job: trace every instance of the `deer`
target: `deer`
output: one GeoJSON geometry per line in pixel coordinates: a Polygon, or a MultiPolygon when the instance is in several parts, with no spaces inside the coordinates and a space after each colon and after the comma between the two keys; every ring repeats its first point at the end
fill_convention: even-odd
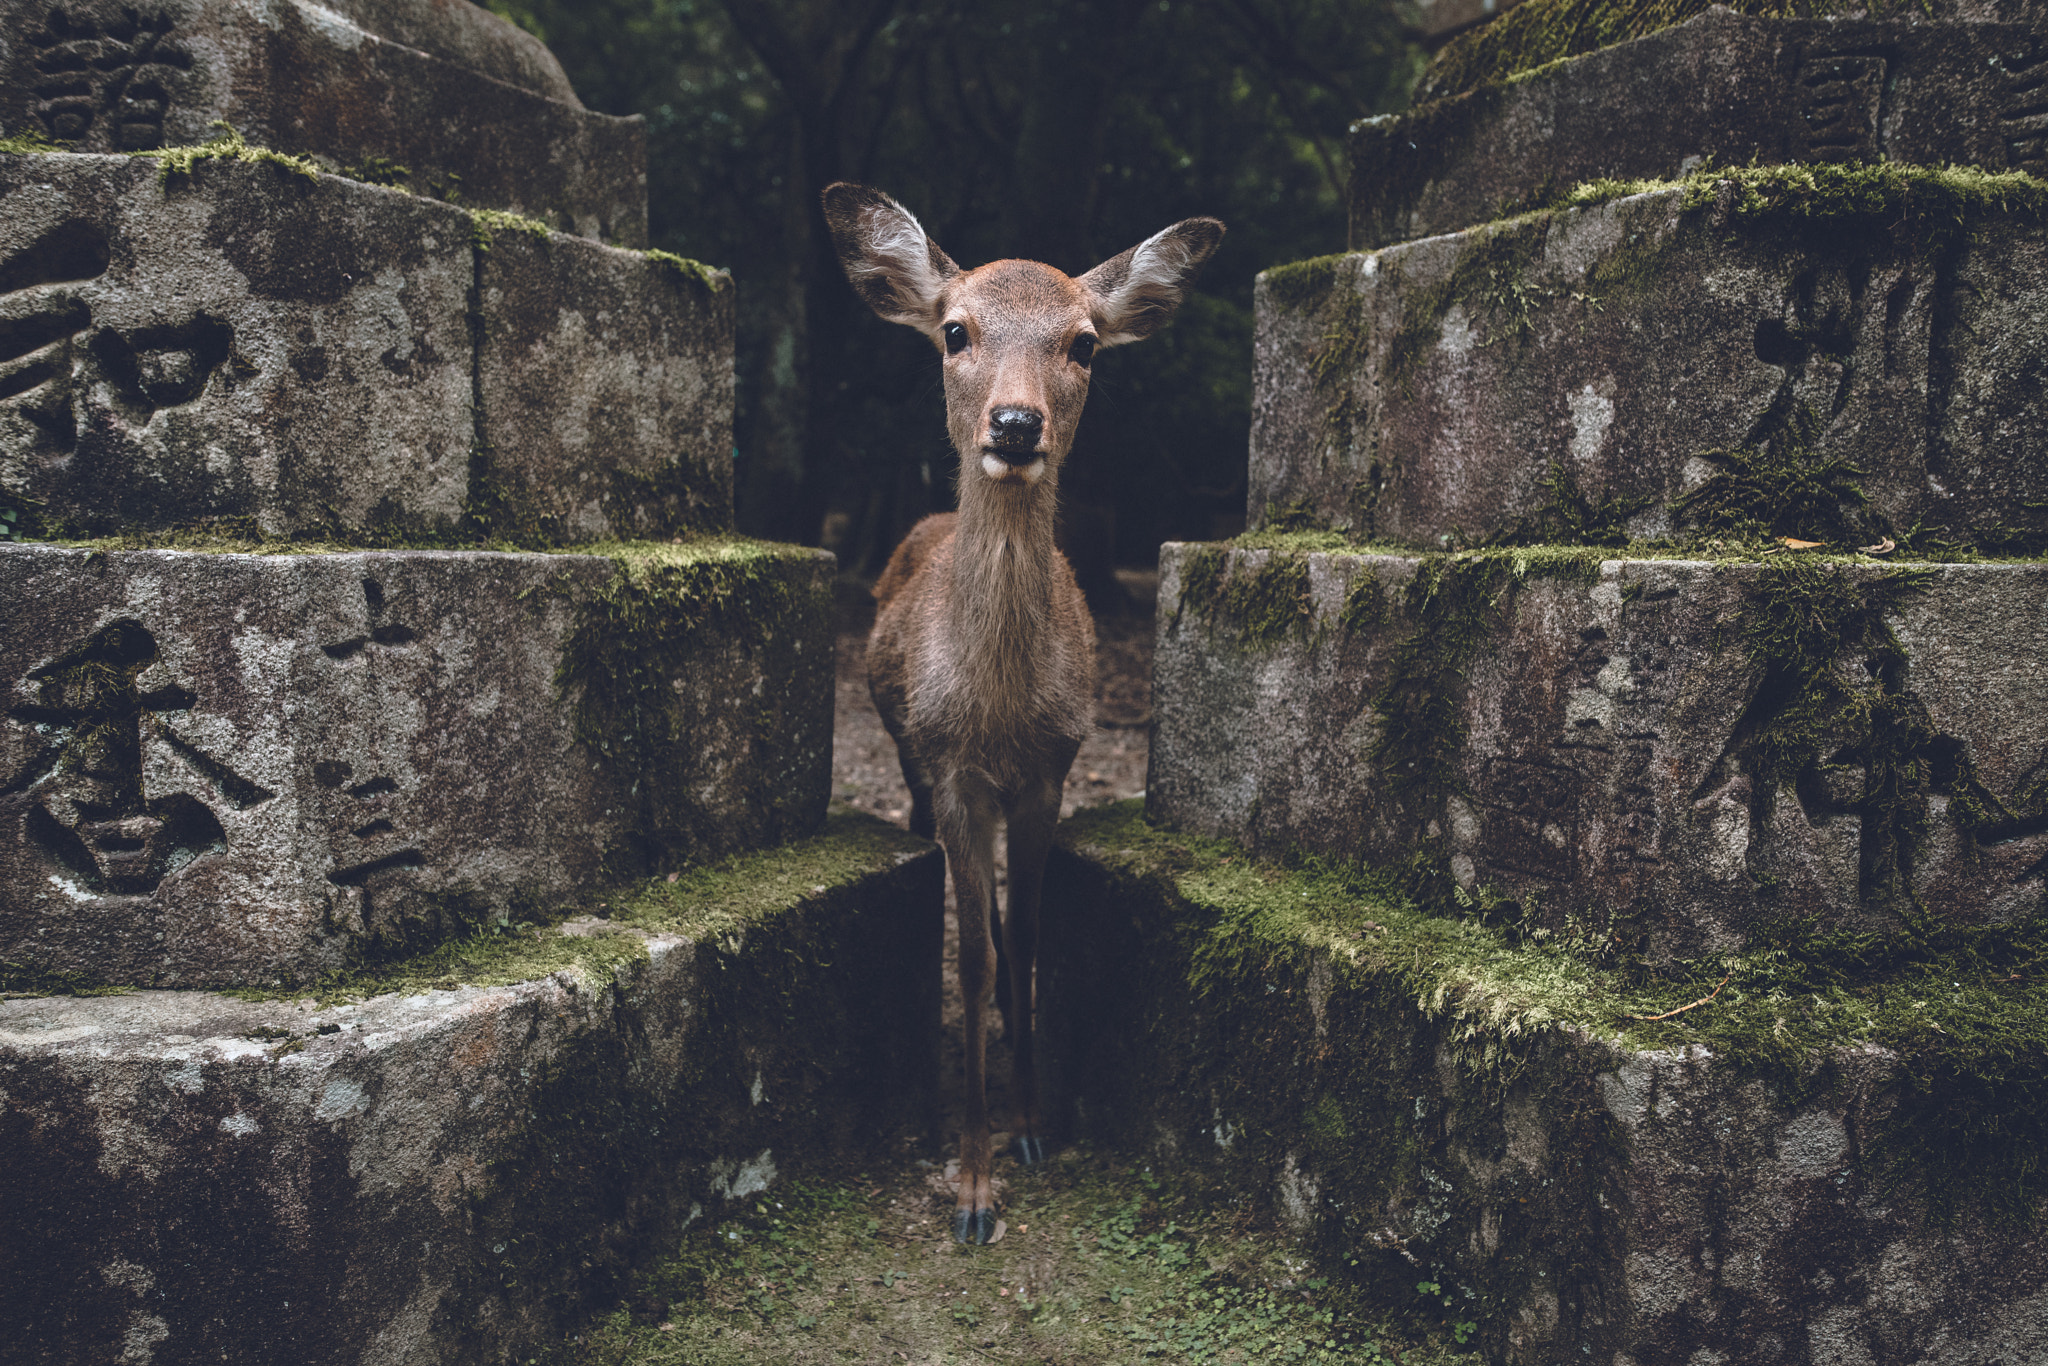
{"type": "Polygon", "coordinates": [[[823,190],[824,214],[837,257],[857,294],[882,319],[917,329],[941,352],[947,431],[960,459],[956,512],[927,516],[898,545],[873,589],[878,608],[867,651],[870,695],[895,744],[911,801],[911,831],[940,843],[955,891],[959,930],[956,968],[965,1008],[965,1103],[953,1237],[962,1244],[986,1244],[996,1234],[984,1021],[993,991],[1012,1055],[1012,1153],[1024,1165],[1046,1158],[1032,1043],[1040,900],[1066,777],[1092,722],[1096,637],[1087,604],[1054,538],[1059,474],[1075,438],[1097,351],[1143,339],[1165,326],[1225,234],[1222,222],[1201,216],[1178,222],[1076,277],[1041,262],[1005,259],[963,271],[900,204],[871,187],[840,181],[823,190]],[[997,820],[1008,829],[1008,914],[998,916],[993,870],[997,820]]]}

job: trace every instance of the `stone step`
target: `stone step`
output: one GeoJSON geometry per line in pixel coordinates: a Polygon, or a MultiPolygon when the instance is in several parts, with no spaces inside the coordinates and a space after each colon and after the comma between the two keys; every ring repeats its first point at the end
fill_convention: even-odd
{"type": "Polygon", "coordinates": [[[20,970],[108,983],[186,987],[294,982],[522,917],[600,877],[650,873],[814,830],[829,797],[833,678],[829,553],[754,542],[618,545],[601,554],[398,552],[268,555],[0,545],[0,598],[9,613],[0,652],[0,959],[20,970]]]}
{"type": "Polygon", "coordinates": [[[1163,824],[1272,851],[1297,849],[1413,868],[1444,890],[1555,930],[1593,925],[1632,955],[1659,962],[1745,948],[1762,933],[1874,932],[2022,921],[2048,910],[2048,573],[2041,564],[1874,565],[1779,558],[1758,562],[1602,558],[1602,550],[1544,548],[1423,557],[1169,544],[1163,552],[1147,811],[1163,824]]]}
{"type": "Polygon", "coordinates": [[[513,537],[527,543],[726,529],[731,516],[733,294],[728,277],[355,181],[227,156],[173,175],[152,158],[0,154],[0,492],[41,504],[43,519],[74,534],[245,518],[267,534],[369,539],[513,537]]]}
{"type": "Polygon", "coordinates": [[[203,143],[222,120],[259,145],[319,157],[327,167],[473,206],[513,211],[585,237],[634,248],[647,246],[645,120],[598,114],[582,108],[555,58],[537,39],[478,5],[410,0],[288,0],[259,6],[234,0],[165,0],[142,12],[120,0],[0,0],[0,128],[13,135],[32,130],[77,152],[126,152],[203,143]]]}
{"type": "Polygon", "coordinates": [[[332,984],[321,999],[251,1001],[203,992],[0,1000],[0,1137],[11,1157],[0,1177],[0,1323],[10,1361],[223,1360],[251,1363],[492,1363],[546,1356],[594,1310],[611,1310],[637,1270],[687,1226],[821,1158],[872,1154],[907,1131],[921,1138],[935,1109],[944,866],[936,848],[871,819],[835,814],[822,836],[614,895],[610,918],[473,943],[332,984]]]}
{"type": "Polygon", "coordinates": [[[1584,180],[1677,176],[1705,162],[1726,166],[1789,162],[1896,161],[2048,174],[2048,124],[2039,111],[2038,89],[2048,55],[2048,22],[1933,22],[1913,9],[1889,19],[1756,19],[1718,6],[1683,24],[1528,73],[1353,125],[1350,244],[1355,250],[1455,231],[1502,216],[1504,204],[1530,207],[1584,180]]]}
{"type": "Polygon", "coordinates": [[[1845,986],[1771,977],[1765,963],[1743,965],[1712,1003],[1656,1023],[1631,1020],[1705,997],[1722,974],[1631,989],[1610,962],[1549,943],[1517,945],[1499,930],[1423,914],[1370,879],[1259,862],[1240,847],[1149,828],[1128,805],[1078,813],[1048,869],[1040,1005],[1048,1070],[1058,1074],[1080,1134],[1202,1176],[1290,1223],[1385,1311],[1447,1324],[1488,1361],[1525,1366],[1696,1366],[1709,1362],[2030,1362],[2048,1359],[2048,1245],[2024,1209],[2043,1183],[2024,1176],[2048,1131],[2042,1104],[2042,985],[1948,981],[1939,962],[1845,986]]]}
{"type": "Polygon", "coordinates": [[[1889,537],[2003,553],[2048,547],[2048,416],[2030,379],[2044,338],[2033,298],[2048,279],[2048,193],[2033,179],[1887,165],[1874,168],[1767,168],[1708,173],[1653,192],[1507,220],[1424,241],[1270,270],[1259,277],[1249,509],[1252,524],[1311,522],[1383,542],[1437,549],[1447,541],[1628,539],[1767,532],[1854,546],[1889,537]]]}

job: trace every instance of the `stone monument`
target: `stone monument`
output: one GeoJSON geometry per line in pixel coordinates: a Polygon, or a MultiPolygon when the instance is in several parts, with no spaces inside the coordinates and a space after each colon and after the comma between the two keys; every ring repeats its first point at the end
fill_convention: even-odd
{"type": "Polygon", "coordinates": [[[2048,1260],[2025,1174],[2044,1127],[2038,990],[2019,967],[1933,973],[1928,964],[2030,953],[2048,908],[2048,411],[2038,379],[2048,281],[2038,86],[2048,27],[2033,6],[1934,5],[1829,18],[1752,18],[1723,9],[1591,51],[1516,51],[1532,35],[1599,31],[1603,6],[1531,0],[1442,51],[1411,111],[1354,127],[1351,251],[1260,276],[1247,536],[1164,548],[1147,812],[1157,833],[1084,827],[1046,900],[1075,907],[1047,992],[1078,1020],[1067,1057],[1081,1116],[1101,1134],[1164,1142],[1271,1191],[1275,1207],[1406,1304],[1421,1276],[1490,1354],[1518,1363],[2005,1361],[2048,1355],[2048,1260]],[[1417,896],[1428,911],[1254,911],[1277,895],[1229,870],[1246,853],[1307,865],[1286,895],[1314,904],[1340,876],[1417,896]],[[1724,1010],[1757,1021],[1765,1042],[1686,1043],[1682,1025],[1724,1010]],[[1836,977],[1771,1017],[1772,961],[1836,977]],[[1662,980],[1699,984],[1651,1009],[1598,993],[1662,980]],[[1903,1025],[1828,1002],[1896,1003],[1903,1025]]]}
{"type": "Polygon", "coordinates": [[[941,865],[919,840],[827,812],[832,714],[831,556],[731,535],[733,282],[723,272],[647,250],[642,125],[585,111],[540,43],[464,0],[10,0],[0,10],[0,941],[0,1140],[15,1159],[0,1182],[0,1356],[10,1360],[497,1361],[538,1351],[707,1205],[755,1191],[795,1160],[922,1122],[934,1079],[941,865]]]}

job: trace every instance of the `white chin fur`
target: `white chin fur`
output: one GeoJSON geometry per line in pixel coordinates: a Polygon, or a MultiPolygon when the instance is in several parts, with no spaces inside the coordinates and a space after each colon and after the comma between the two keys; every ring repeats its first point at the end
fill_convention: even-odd
{"type": "Polygon", "coordinates": [[[1036,482],[1044,472],[1045,462],[1042,457],[1022,466],[1012,465],[993,454],[984,453],[982,457],[982,468],[988,477],[999,482],[1020,482],[1028,485],[1036,482]]]}

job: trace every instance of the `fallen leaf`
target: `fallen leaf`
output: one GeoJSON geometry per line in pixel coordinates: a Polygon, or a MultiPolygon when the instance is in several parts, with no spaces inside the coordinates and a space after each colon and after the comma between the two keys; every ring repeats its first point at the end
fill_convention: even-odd
{"type": "Polygon", "coordinates": [[[678,881],[679,873],[675,872],[671,872],[666,878],[667,882],[672,884],[678,881]]]}
{"type": "Polygon", "coordinates": [[[1816,548],[1825,545],[1825,542],[1804,540],[1791,537],[1785,537],[1780,540],[1787,548],[1795,550],[1803,550],[1816,548]]]}
{"type": "Polygon", "coordinates": [[[1884,537],[1876,544],[1860,548],[1862,553],[1873,555],[1882,555],[1890,553],[1897,547],[1892,538],[1884,537]]]}
{"type": "Polygon", "coordinates": [[[1007,1225],[1005,1221],[998,1219],[993,1233],[987,1241],[991,1244],[1001,1241],[1007,1231],[1007,1225]]]}

